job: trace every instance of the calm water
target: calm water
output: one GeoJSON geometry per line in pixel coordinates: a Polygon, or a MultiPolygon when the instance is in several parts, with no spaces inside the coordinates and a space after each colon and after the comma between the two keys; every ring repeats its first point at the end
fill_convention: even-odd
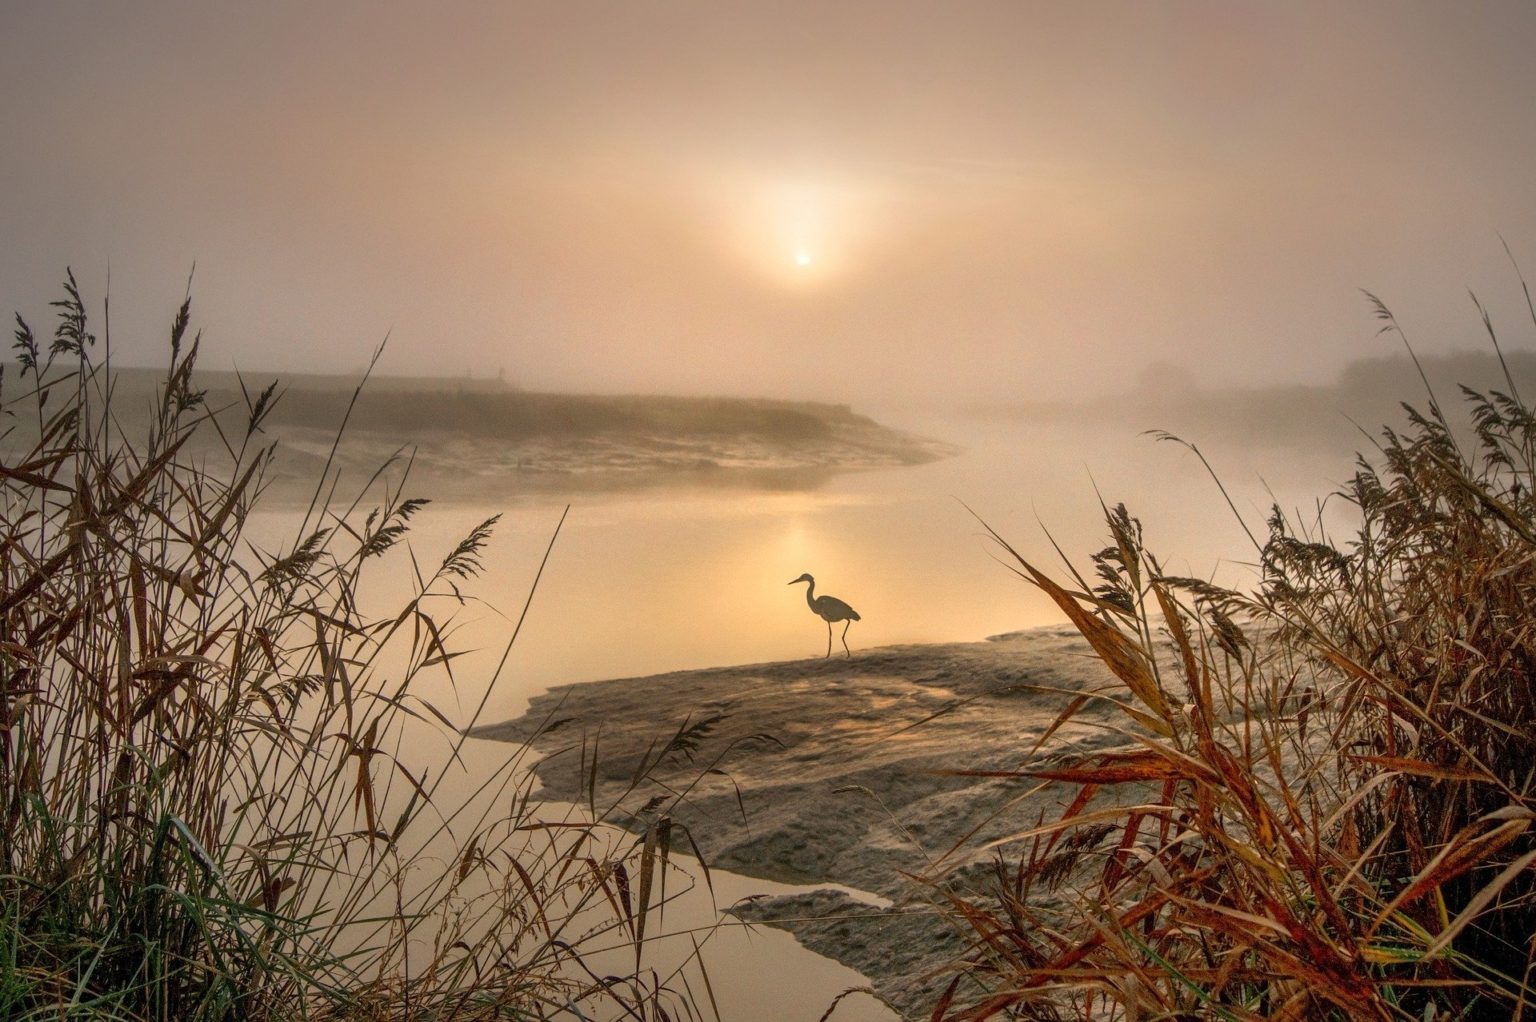
{"type": "MultiPolygon", "coordinates": [[[[1252,578],[1253,547],[1203,466],[1185,449],[1139,436],[1134,429],[915,418],[874,411],[880,421],[965,445],[965,453],[933,465],[844,475],[816,492],[663,491],[575,497],[517,641],[487,704],[483,722],[518,716],[530,697],[553,685],[682,669],[821,656],[826,650],[826,627],[805,607],[803,587],[786,584],[804,571],[817,576],[818,591],[840,596],[862,614],[848,635],[854,651],[887,644],[965,640],[1061,620],[1056,609],[1008,570],[967,504],[1029,559],[1059,574],[1060,564],[1046,529],[1081,571],[1107,538],[1098,501],[1124,501],[1143,522],[1147,541],[1169,571],[1239,583],[1252,578]]],[[[423,566],[436,564],[475,523],[496,512],[504,514],[470,604],[458,609],[446,599],[432,609],[441,616],[458,614],[461,642],[481,649],[457,663],[458,689],[430,695],[450,718],[464,723],[484,692],[567,501],[544,495],[501,506],[433,505],[416,520],[410,545],[423,566]]],[[[816,1019],[839,990],[862,982],[856,974],[807,952],[782,932],[733,928],[711,939],[710,978],[726,1019],[816,1019]]],[[[1237,451],[1202,443],[1237,506],[1258,535],[1271,502],[1305,511],[1350,473],[1347,457],[1291,450],[1237,451]]],[[[378,611],[397,606],[410,584],[410,562],[398,556],[375,567],[366,588],[378,611]]],[[[865,997],[844,1001],[835,1020],[872,1020],[892,1017],[865,997]]],[[[752,879],[723,877],[720,903],[778,887],[752,879]]],[[[672,929],[707,924],[714,911],[705,899],[675,913],[672,929]]],[[[473,742],[468,774],[502,754],[495,743],[473,742]]],[[[262,534],[292,534],[293,516],[275,512],[259,523],[262,534]]]]}
{"type": "MultiPolygon", "coordinates": [[[[683,669],[819,656],[826,651],[826,628],[804,605],[804,587],[785,584],[805,571],[816,575],[819,590],[849,601],[863,616],[848,633],[854,650],[895,643],[970,640],[1060,619],[1048,602],[1010,572],[967,505],[1040,567],[1061,567],[1046,530],[1082,571],[1107,538],[1098,501],[1124,501],[1144,523],[1147,541],[1171,572],[1238,581],[1252,577],[1253,547],[1198,460],[1181,447],[1144,438],[1129,429],[1058,428],[884,417],[896,424],[963,443],[965,454],[930,465],[844,475],[816,492],[663,491],[575,497],[503,679],[488,704],[488,720],[517,716],[531,695],[557,684],[683,669]]],[[[434,505],[417,520],[411,543],[422,563],[436,563],[474,523],[493,513],[504,513],[475,592],[486,602],[462,612],[489,640],[517,618],[566,501],[542,495],[510,506],[434,505]]],[[[1306,509],[1349,473],[1347,458],[1285,451],[1228,452],[1212,444],[1207,453],[1252,529],[1259,534],[1271,500],[1306,509]]],[[[375,570],[373,593],[387,604],[409,580],[409,565],[398,559],[375,570]]]]}

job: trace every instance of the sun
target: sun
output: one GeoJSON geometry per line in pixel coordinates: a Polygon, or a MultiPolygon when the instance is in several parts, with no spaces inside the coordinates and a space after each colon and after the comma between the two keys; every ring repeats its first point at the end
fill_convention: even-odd
{"type": "Polygon", "coordinates": [[[722,220],[735,226],[729,243],[734,251],[771,282],[803,292],[835,283],[849,270],[856,227],[871,213],[872,189],[830,180],[763,179],[754,172],[731,183],[721,194],[729,201],[729,213],[725,213],[726,203],[722,203],[722,220]]]}

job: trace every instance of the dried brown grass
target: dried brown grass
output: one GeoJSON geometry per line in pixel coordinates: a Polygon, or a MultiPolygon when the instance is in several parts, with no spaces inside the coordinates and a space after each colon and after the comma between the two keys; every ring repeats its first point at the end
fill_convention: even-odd
{"type": "Polygon", "coordinates": [[[145,433],[126,437],[113,409],[109,340],[99,348],[72,275],[47,346],[18,315],[15,351],[21,372],[0,390],[0,947],[0,1018],[41,1020],[518,1019],[580,1014],[646,1019],[696,1015],[692,1000],[643,959],[647,915],[665,896],[667,806],[656,807],[644,837],[620,840],[585,817],[542,817],[530,800],[525,747],[508,747],[506,758],[457,797],[444,784],[476,719],[454,723],[423,692],[453,689],[455,614],[497,520],[480,523],[438,565],[416,565],[416,588],[404,604],[378,617],[359,610],[364,574],[378,559],[405,556],[408,529],[425,504],[387,486],[372,511],[335,502],[336,476],[325,472],[291,545],[261,557],[246,530],[273,454],[261,429],[278,392],[244,393],[237,427],[208,408],[193,382],[198,340],[188,336],[189,303],[182,305],[171,330],[171,363],[145,433]],[[447,751],[436,761],[421,756],[424,729],[447,751]]]}
{"type": "MultiPolygon", "coordinates": [[[[1505,391],[1464,391],[1471,423],[1455,430],[1431,391],[1424,415],[1409,408],[1406,428],[1387,431],[1342,492],[1356,526],[1348,542],[1332,541],[1319,521],[1299,530],[1277,507],[1260,548],[1260,581],[1251,593],[1167,575],[1144,545],[1139,523],[1121,506],[1105,511],[1112,543],[1094,558],[1098,576],[1059,583],[1004,543],[1021,576],[1047,593],[1082,633],[1116,681],[1123,746],[1076,762],[1028,758],[1014,776],[1060,796],[1061,810],[993,845],[995,879],[985,895],[950,894],[940,875],[928,880],[972,945],[933,1019],[1370,1019],[1523,1018],[1536,1014],[1536,830],[1536,417],[1509,377],[1505,391]]],[[[1050,731],[1079,712],[1080,698],[1067,706],[1050,731]]],[[[1399,329],[1386,307],[1375,303],[1387,331],[1399,329]]]]}

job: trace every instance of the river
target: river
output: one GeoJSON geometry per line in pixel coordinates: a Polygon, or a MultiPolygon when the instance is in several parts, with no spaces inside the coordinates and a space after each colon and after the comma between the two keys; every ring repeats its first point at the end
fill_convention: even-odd
{"type": "MultiPolygon", "coordinates": [[[[1157,443],[1129,426],[927,415],[872,409],[881,422],[962,445],[959,455],[927,465],[845,474],[810,492],[672,488],[564,497],[546,492],[494,506],[466,502],[432,505],[413,522],[410,546],[420,565],[435,565],[478,522],[495,513],[503,515],[463,607],[445,598],[433,610],[460,620],[459,645],[478,649],[456,663],[457,688],[428,694],[449,718],[462,725],[485,697],[481,724],[518,716],[530,697],[556,684],[823,655],[827,628],[805,607],[803,587],[786,585],[803,572],[815,574],[819,590],[850,602],[862,616],[847,633],[853,651],[891,644],[967,640],[1061,620],[1055,608],[1010,570],[1007,553],[986,535],[985,521],[1027,558],[1059,575],[1063,569],[1053,541],[1081,572],[1106,539],[1100,503],[1125,502],[1144,524],[1146,541],[1170,572],[1237,584],[1252,582],[1255,550],[1243,525],[1258,536],[1273,501],[1303,517],[1352,470],[1347,455],[1279,446],[1247,450],[1198,437],[1242,521],[1196,455],[1174,443],[1157,443]],[[531,591],[526,620],[489,695],[485,687],[531,591]],[[535,590],[535,576],[562,516],[564,520],[535,590]]],[[[840,990],[863,983],[857,974],[804,949],[783,932],[728,927],[705,948],[713,992],[728,1022],[817,1019],[840,990]]],[[[397,555],[371,567],[364,594],[376,612],[397,606],[411,584],[411,559],[397,555]]],[[[844,1000],[833,1017],[842,1022],[873,1022],[894,1017],[868,997],[844,1000]]],[[[715,902],[783,889],[762,881],[718,875],[715,902]]],[[[701,893],[669,919],[669,930],[708,925],[715,909],[701,893]]],[[[294,532],[293,512],[276,509],[253,522],[257,534],[273,537],[294,532]]],[[[471,742],[466,777],[505,753],[494,742],[471,742]]],[[[679,722],[657,721],[658,735],[679,722]]]]}

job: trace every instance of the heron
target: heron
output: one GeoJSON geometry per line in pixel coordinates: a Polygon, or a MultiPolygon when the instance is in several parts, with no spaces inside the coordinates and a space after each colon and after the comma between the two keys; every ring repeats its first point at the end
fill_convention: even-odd
{"type": "Polygon", "coordinates": [[[786,584],[809,583],[806,595],[808,605],[812,611],[828,623],[828,649],[826,657],[830,657],[832,650],[832,624],[837,621],[845,622],[842,640],[845,650],[845,654],[851,658],[851,654],[846,641],[847,632],[852,622],[860,620],[860,616],[851,606],[839,599],[826,595],[818,597],[814,595],[815,581],[812,575],[806,573],[786,584]]]}

